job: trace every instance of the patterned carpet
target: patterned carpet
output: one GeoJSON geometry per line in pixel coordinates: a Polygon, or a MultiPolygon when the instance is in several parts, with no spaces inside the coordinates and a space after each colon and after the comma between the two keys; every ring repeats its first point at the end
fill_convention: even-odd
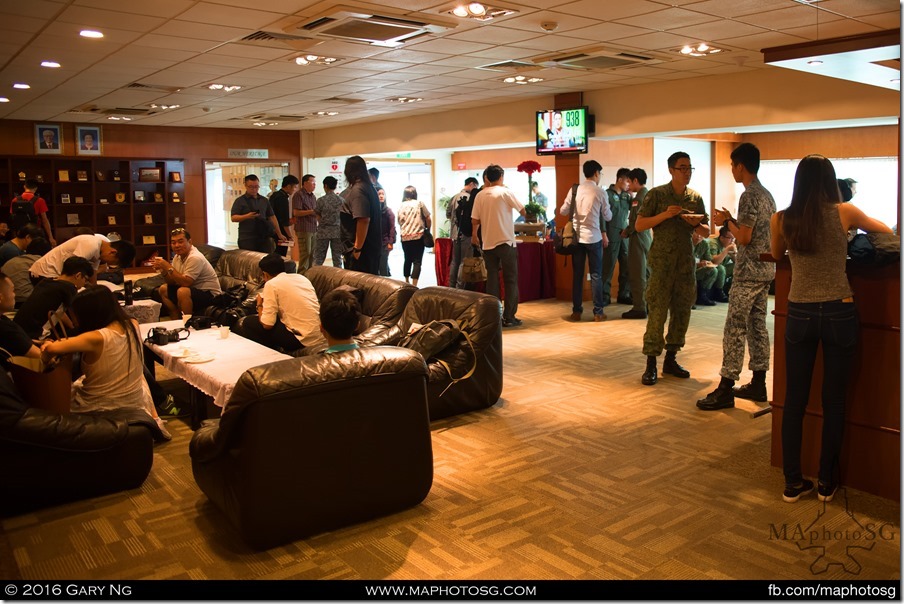
{"type": "MultiPolygon", "coordinates": [[[[565,322],[569,304],[543,300],[520,305],[524,327],[504,331],[505,385],[502,400],[491,409],[433,423],[434,486],[423,504],[399,514],[257,553],[244,546],[193,482],[188,454],[191,431],[180,419],[169,422],[175,439],[156,448],[153,471],[142,488],[0,521],[0,573],[7,578],[42,579],[711,579],[900,579],[899,504],[852,490],[841,491],[836,501],[824,506],[812,496],[792,505],[781,502],[782,473],[769,465],[770,418],[750,419],[756,404],[742,400],[730,411],[705,413],[694,408],[694,401],[712,389],[717,380],[725,305],[694,311],[686,350],[678,357],[694,376],[686,381],[667,376],[652,388],[639,384],[645,361],[639,350],[645,321],[565,322]]],[[[181,395],[185,387],[171,379],[165,386],[181,395]]],[[[626,307],[614,305],[608,315],[617,318],[626,307]]]]}

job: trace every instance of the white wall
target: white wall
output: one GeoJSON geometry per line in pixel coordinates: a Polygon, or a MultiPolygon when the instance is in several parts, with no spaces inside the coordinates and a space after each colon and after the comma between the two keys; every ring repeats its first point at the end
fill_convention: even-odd
{"type": "Polygon", "coordinates": [[[654,158],[651,176],[648,172],[648,176],[652,181],[652,186],[658,186],[671,181],[667,160],[670,155],[681,150],[688,153],[691,159],[691,164],[694,169],[689,186],[703,197],[704,204],[708,207],[712,199],[712,143],[708,141],[699,141],[686,139],[655,138],[654,143],[654,158]]]}

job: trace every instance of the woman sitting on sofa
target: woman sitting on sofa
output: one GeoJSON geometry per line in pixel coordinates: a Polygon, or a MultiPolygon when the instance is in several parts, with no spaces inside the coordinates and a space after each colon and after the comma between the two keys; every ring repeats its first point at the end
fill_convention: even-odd
{"type": "Polygon", "coordinates": [[[73,384],[72,412],[86,412],[130,407],[142,410],[155,419],[165,438],[170,437],[156,411],[143,371],[143,350],[137,322],[126,315],[108,288],[100,286],[87,288],[75,296],[70,307],[82,333],[75,337],[44,343],[41,349],[45,363],[57,355],[82,352],[81,366],[85,376],[73,384]]]}

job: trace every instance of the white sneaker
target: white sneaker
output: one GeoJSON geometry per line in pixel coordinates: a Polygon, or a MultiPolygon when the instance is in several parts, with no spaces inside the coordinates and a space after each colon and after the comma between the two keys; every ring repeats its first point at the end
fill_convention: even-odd
{"type": "Polygon", "coordinates": [[[158,416],[155,420],[162,434],[163,438],[167,441],[172,440],[172,436],[166,427],[166,420],[164,420],[159,417],[158,416]]]}

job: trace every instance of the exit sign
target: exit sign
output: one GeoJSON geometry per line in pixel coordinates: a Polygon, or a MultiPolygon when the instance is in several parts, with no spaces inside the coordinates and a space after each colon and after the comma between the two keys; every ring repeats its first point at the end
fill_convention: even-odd
{"type": "Polygon", "coordinates": [[[411,158],[411,154],[410,152],[408,153],[398,153],[396,154],[396,158],[401,159],[409,159],[411,158]]]}

